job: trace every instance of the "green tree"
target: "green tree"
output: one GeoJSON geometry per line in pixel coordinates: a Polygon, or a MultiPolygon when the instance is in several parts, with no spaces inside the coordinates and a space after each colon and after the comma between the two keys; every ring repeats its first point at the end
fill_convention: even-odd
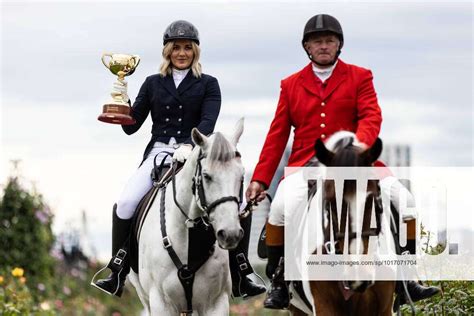
{"type": "Polygon", "coordinates": [[[0,201],[0,271],[8,271],[15,267],[20,267],[24,269],[26,281],[30,289],[34,291],[39,283],[45,285],[47,291],[51,289],[51,285],[54,269],[54,260],[50,255],[50,251],[54,243],[54,239],[51,227],[52,219],[52,215],[49,207],[45,204],[41,195],[35,192],[30,192],[21,185],[18,177],[9,177],[0,201]]]}

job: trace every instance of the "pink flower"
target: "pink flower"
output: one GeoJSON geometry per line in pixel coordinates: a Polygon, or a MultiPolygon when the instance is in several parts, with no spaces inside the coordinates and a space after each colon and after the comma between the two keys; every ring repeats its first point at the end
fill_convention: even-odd
{"type": "Polygon", "coordinates": [[[57,309],[62,309],[64,305],[62,300],[57,299],[56,301],[55,299],[55,305],[57,309]]]}
{"type": "Polygon", "coordinates": [[[45,285],[42,283],[38,283],[37,287],[39,291],[44,291],[45,289],[45,285]]]}
{"type": "Polygon", "coordinates": [[[43,224],[45,224],[49,222],[49,218],[47,214],[40,210],[37,210],[35,213],[35,217],[43,224]]]}
{"type": "Polygon", "coordinates": [[[78,269],[74,268],[72,268],[70,272],[73,277],[79,277],[80,275],[80,271],[78,269]]]}
{"type": "Polygon", "coordinates": [[[69,296],[71,293],[71,289],[69,287],[65,286],[63,288],[63,292],[64,294],[69,296]]]}

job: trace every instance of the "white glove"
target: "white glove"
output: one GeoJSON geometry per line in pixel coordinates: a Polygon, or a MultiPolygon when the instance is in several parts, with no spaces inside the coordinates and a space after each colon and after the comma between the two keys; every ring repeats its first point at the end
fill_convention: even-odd
{"type": "Polygon", "coordinates": [[[127,93],[127,89],[128,85],[127,81],[123,80],[122,81],[118,80],[116,81],[115,81],[113,85],[112,94],[113,96],[117,96],[121,95],[124,101],[127,102],[129,101],[129,98],[127,93]]]}
{"type": "Polygon", "coordinates": [[[173,155],[173,160],[176,161],[184,163],[190,155],[192,151],[192,146],[188,144],[184,144],[182,145],[176,149],[173,155]]]}

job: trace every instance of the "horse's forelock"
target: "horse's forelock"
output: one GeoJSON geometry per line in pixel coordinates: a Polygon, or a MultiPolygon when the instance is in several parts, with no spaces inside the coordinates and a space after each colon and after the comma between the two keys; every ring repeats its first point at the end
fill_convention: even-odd
{"type": "Polygon", "coordinates": [[[326,141],[325,145],[327,149],[334,153],[338,152],[340,150],[356,143],[358,143],[358,141],[355,134],[351,132],[347,131],[340,131],[335,133],[326,141]]]}
{"type": "Polygon", "coordinates": [[[360,164],[359,154],[364,150],[360,145],[359,141],[354,133],[347,131],[341,131],[332,135],[325,144],[326,148],[335,154],[331,165],[338,166],[356,166],[360,164]]]}
{"type": "Polygon", "coordinates": [[[209,151],[208,155],[208,159],[212,162],[226,162],[235,159],[236,155],[234,147],[219,131],[214,134],[212,145],[209,151]]]}

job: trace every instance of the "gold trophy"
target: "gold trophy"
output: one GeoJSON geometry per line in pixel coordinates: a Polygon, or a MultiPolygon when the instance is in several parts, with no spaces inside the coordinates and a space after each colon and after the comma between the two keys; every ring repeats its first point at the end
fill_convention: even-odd
{"type": "MultiPolygon", "coordinates": [[[[97,119],[103,122],[115,124],[130,125],[135,124],[136,121],[130,116],[131,107],[123,98],[121,93],[111,92],[112,100],[103,105],[103,112],[97,119]]],[[[103,53],[102,58],[102,62],[113,74],[118,76],[117,80],[120,82],[124,80],[124,77],[133,74],[140,61],[139,56],[135,55],[103,53]],[[106,61],[106,57],[111,57],[107,63],[106,61]]]]}

